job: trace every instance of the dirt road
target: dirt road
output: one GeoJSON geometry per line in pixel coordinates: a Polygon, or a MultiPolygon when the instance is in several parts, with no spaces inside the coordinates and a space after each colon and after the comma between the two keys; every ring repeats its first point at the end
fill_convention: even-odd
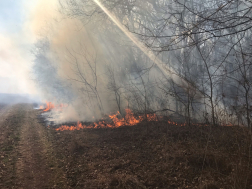
{"type": "Polygon", "coordinates": [[[52,148],[50,142],[49,135],[46,130],[47,128],[38,121],[37,117],[41,112],[33,109],[32,105],[24,104],[20,104],[9,107],[5,107],[0,110],[0,140],[0,188],[22,188],[26,189],[31,188],[53,188],[55,180],[55,164],[52,152],[52,148]]]}

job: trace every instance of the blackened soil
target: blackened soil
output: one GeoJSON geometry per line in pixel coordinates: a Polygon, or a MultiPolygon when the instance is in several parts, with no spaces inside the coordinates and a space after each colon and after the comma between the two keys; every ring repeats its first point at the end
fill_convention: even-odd
{"type": "Polygon", "coordinates": [[[172,188],[228,188],[252,188],[251,155],[251,136],[246,128],[236,127],[186,127],[181,127],[169,125],[163,122],[146,122],[133,127],[123,127],[115,129],[86,129],[78,131],[69,131],[57,132],[52,130],[57,157],[60,162],[60,166],[65,172],[67,179],[66,187],[73,188],[172,188]]]}

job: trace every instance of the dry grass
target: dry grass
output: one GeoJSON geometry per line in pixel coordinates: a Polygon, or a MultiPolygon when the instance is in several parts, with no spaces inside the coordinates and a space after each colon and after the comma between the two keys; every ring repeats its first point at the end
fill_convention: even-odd
{"type": "Polygon", "coordinates": [[[22,161],[27,169],[21,174],[30,175],[37,171],[37,179],[41,182],[48,188],[109,188],[113,189],[156,188],[180,189],[185,188],[213,189],[217,188],[230,189],[247,189],[252,188],[251,154],[252,146],[252,137],[246,128],[238,127],[215,127],[205,126],[181,127],[167,124],[167,122],[143,122],[138,125],[130,127],[122,127],[115,129],[85,129],[77,131],[57,131],[52,127],[48,128],[44,121],[35,117],[41,113],[40,111],[18,105],[3,112],[0,121],[0,188],[20,188],[22,183],[29,188],[34,180],[31,176],[24,181],[17,173],[17,162],[22,161]],[[29,124],[28,131],[19,131],[29,124]],[[42,158],[33,158],[28,161],[29,157],[36,157],[36,153],[42,158]],[[38,111],[32,114],[28,111],[38,111]],[[33,160],[34,166],[29,166],[33,160]],[[20,150],[23,145],[24,149],[20,150]]]}
{"type": "Polygon", "coordinates": [[[180,127],[169,125],[163,122],[148,122],[132,127],[123,127],[115,129],[86,129],[78,131],[69,131],[57,132],[52,129],[47,130],[54,136],[54,148],[61,169],[65,170],[65,174],[67,182],[63,184],[65,188],[155,188],[206,188],[210,189],[219,188],[252,188],[252,179],[251,164],[249,152],[251,137],[246,128],[236,127],[180,127]]]}

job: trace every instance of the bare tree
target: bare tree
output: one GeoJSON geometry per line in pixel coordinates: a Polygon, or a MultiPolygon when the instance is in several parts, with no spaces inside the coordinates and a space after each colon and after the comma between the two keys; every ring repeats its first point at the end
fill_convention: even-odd
{"type": "MultiPolygon", "coordinates": [[[[68,78],[70,79],[77,82],[82,84],[81,88],[81,92],[88,98],[88,101],[86,101],[86,105],[90,104],[92,107],[93,103],[97,104],[102,115],[104,114],[104,111],[102,101],[99,93],[98,86],[97,65],[97,58],[96,54],[93,54],[89,53],[87,49],[81,45],[81,51],[76,51],[72,49],[71,51],[67,49],[67,51],[69,55],[69,60],[70,62],[73,66],[73,72],[76,77],[74,78],[68,78]]],[[[95,108],[90,108],[93,109],[95,108]]]]}
{"type": "MultiPolygon", "coordinates": [[[[156,1],[158,0],[137,1],[125,0],[121,1],[111,0],[99,0],[103,5],[143,43],[152,51],[156,53],[157,57],[162,57],[162,63],[168,67],[170,67],[177,71],[177,75],[183,79],[185,83],[177,88],[182,87],[184,94],[183,100],[174,89],[174,83],[166,86],[165,92],[172,90],[175,99],[183,103],[186,110],[188,119],[192,116],[193,107],[192,103],[198,94],[202,94],[201,101],[204,105],[200,107],[205,110],[205,115],[211,115],[212,125],[217,125],[220,118],[215,111],[224,112],[230,111],[227,107],[233,107],[234,96],[227,94],[229,84],[239,85],[244,91],[244,102],[247,110],[246,114],[247,124],[250,125],[250,84],[247,78],[251,76],[250,69],[250,61],[251,53],[247,50],[250,45],[244,38],[251,38],[252,30],[252,2],[243,0],[206,0],[200,1],[192,0],[156,1]],[[230,62],[241,66],[232,68],[232,70],[225,71],[230,62]],[[239,62],[232,60],[234,56],[239,62]],[[179,64],[184,66],[179,68],[179,64]]],[[[77,1],[79,0],[61,0],[61,10],[67,16],[81,19],[84,24],[93,23],[101,23],[94,30],[97,34],[102,42],[110,45],[107,50],[110,57],[114,57],[113,61],[128,64],[127,69],[131,70],[131,66],[143,62],[142,54],[133,49],[137,47],[125,40],[122,33],[114,25],[113,20],[107,19],[108,17],[95,1],[91,0],[77,1]],[[120,52],[118,46],[124,46],[120,52]],[[120,58],[116,55],[120,53],[120,58]],[[99,32],[104,34],[102,37],[99,32]]],[[[131,91],[131,95],[127,96],[123,92],[124,97],[133,101],[146,112],[150,108],[151,104],[149,99],[154,88],[149,86],[141,73],[138,78],[144,87],[142,88],[134,83],[124,82],[133,85],[124,91],[131,91]]],[[[126,87],[115,82],[111,82],[110,90],[115,91],[115,98],[119,110],[121,111],[121,89],[126,87]]],[[[110,81],[116,81],[110,72],[110,81]]],[[[229,87],[229,89],[236,90],[235,88],[229,87]]],[[[156,69],[153,65],[152,69],[156,69]]]]}
{"type": "Polygon", "coordinates": [[[122,94],[121,93],[121,88],[123,88],[119,85],[117,83],[115,76],[115,72],[111,66],[108,66],[109,81],[108,85],[108,89],[112,91],[113,92],[115,96],[115,100],[118,108],[119,113],[122,114],[121,105],[122,107],[121,102],[122,101],[121,98],[122,94]]]}

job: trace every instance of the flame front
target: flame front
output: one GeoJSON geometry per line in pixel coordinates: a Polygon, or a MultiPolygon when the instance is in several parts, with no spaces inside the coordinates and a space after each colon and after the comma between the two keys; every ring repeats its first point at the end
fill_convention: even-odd
{"type": "MultiPolygon", "coordinates": [[[[76,126],[71,126],[63,125],[56,129],[54,130],[59,131],[70,130],[70,131],[83,129],[96,128],[117,128],[123,126],[132,126],[136,125],[141,122],[145,120],[149,122],[150,121],[158,121],[158,119],[162,118],[162,116],[158,116],[155,114],[147,114],[144,116],[134,116],[133,112],[129,109],[126,109],[126,114],[125,118],[119,118],[117,117],[121,114],[119,112],[115,113],[117,114],[109,115],[110,120],[111,118],[112,123],[108,123],[104,121],[95,122],[92,124],[88,125],[82,124],[82,123],[78,121],[76,126]]],[[[166,122],[170,125],[179,126],[185,126],[188,124],[186,123],[179,123],[172,121],[168,120],[168,122],[166,122]]],[[[199,124],[191,123],[191,125],[198,126],[208,126],[208,124],[199,124]]],[[[229,124],[225,124],[222,126],[233,126],[231,123],[229,124]]]]}
{"type": "MultiPolygon", "coordinates": [[[[60,131],[69,130],[73,131],[74,130],[78,130],[86,128],[117,128],[123,126],[133,126],[143,121],[144,120],[144,116],[137,116],[139,117],[134,116],[134,115],[130,109],[126,109],[126,114],[125,118],[118,118],[119,112],[116,113],[118,114],[109,115],[109,117],[112,121],[112,123],[106,123],[105,121],[95,122],[93,124],[89,125],[85,125],[78,121],[76,126],[71,126],[63,125],[55,130],[60,131]]],[[[158,121],[157,115],[155,114],[147,114],[146,117],[147,121],[158,121]]]]}
{"type": "Polygon", "coordinates": [[[42,111],[46,112],[54,108],[56,106],[51,102],[46,102],[46,108],[42,111]]]}
{"type": "Polygon", "coordinates": [[[40,109],[43,109],[44,112],[50,111],[50,110],[54,109],[58,111],[62,111],[63,108],[68,106],[65,104],[54,105],[52,102],[46,102],[46,107],[42,106],[40,106],[40,109]]]}

